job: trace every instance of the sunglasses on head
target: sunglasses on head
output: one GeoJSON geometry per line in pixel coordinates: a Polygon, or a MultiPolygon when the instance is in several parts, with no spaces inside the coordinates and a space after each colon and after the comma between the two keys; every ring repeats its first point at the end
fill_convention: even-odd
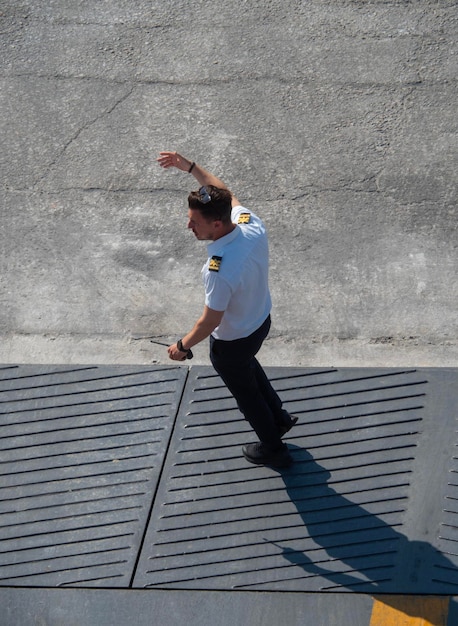
{"type": "Polygon", "coordinates": [[[204,204],[211,202],[211,198],[205,186],[203,186],[199,189],[200,201],[203,205],[204,204]]]}

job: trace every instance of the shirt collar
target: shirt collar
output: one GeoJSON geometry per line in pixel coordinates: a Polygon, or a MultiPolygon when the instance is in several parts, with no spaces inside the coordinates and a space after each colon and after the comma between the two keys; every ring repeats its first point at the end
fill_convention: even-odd
{"type": "Polygon", "coordinates": [[[235,225],[235,228],[231,232],[224,236],[208,244],[207,245],[208,256],[212,256],[221,250],[227,245],[236,239],[236,237],[241,233],[239,225],[235,225]]]}

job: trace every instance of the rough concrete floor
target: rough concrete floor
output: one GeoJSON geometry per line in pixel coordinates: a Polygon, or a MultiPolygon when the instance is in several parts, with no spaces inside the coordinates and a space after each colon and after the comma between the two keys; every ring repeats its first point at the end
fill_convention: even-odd
{"type": "MultiPolygon", "coordinates": [[[[176,149],[216,172],[246,205],[264,217],[270,232],[273,329],[261,356],[267,365],[405,365],[438,366],[457,365],[457,123],[458,14],[456,1],[273,0],[266,1],[74,0],[0,0],[1,257],[0,362],[57,363],[167,363],[166,349],[148,340],[171,342],[188,331],[204,305],[199,273],[207,252],[186,229],[186,195],[196,184],[189,176],[160,169],[154,161],[160,149],[176,149]]],[[[208,363],[206,344],[195,348],[195,363],[208,363]]]]}

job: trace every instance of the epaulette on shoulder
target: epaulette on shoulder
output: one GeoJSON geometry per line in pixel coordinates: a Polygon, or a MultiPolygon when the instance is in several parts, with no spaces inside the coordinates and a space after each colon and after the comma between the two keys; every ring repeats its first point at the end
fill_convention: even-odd
{"type": "Polygon", "coordinates": [[[251,217],[251,213],[245,212],[244,212],[239,215],[237,223],[240,224],[246,224],[250,223],[251,217]]]}
{"type": "Polygon", "coordinates": [[[209,270],[215,272],[219,272],[222,260],[222,256],[212,256],[209,262],[209,270]]]}

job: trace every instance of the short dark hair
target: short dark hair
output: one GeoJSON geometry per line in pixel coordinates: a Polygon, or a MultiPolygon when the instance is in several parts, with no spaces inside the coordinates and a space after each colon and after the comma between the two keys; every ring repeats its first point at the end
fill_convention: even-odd
{"type": "Polygon", "coordinates": [[[206,185],[205,189],[210,197],[211,201],[206,203],[202,202],[202,194],[198,191],[194,191],[189,194],[188,199],[189,208],[199,210],[202,215],[206,220],[211,221],[220,220],[224,223],[229,223],[231,220],[232,196],[228,190],[219,188],[212,185],[206,185]]]}

